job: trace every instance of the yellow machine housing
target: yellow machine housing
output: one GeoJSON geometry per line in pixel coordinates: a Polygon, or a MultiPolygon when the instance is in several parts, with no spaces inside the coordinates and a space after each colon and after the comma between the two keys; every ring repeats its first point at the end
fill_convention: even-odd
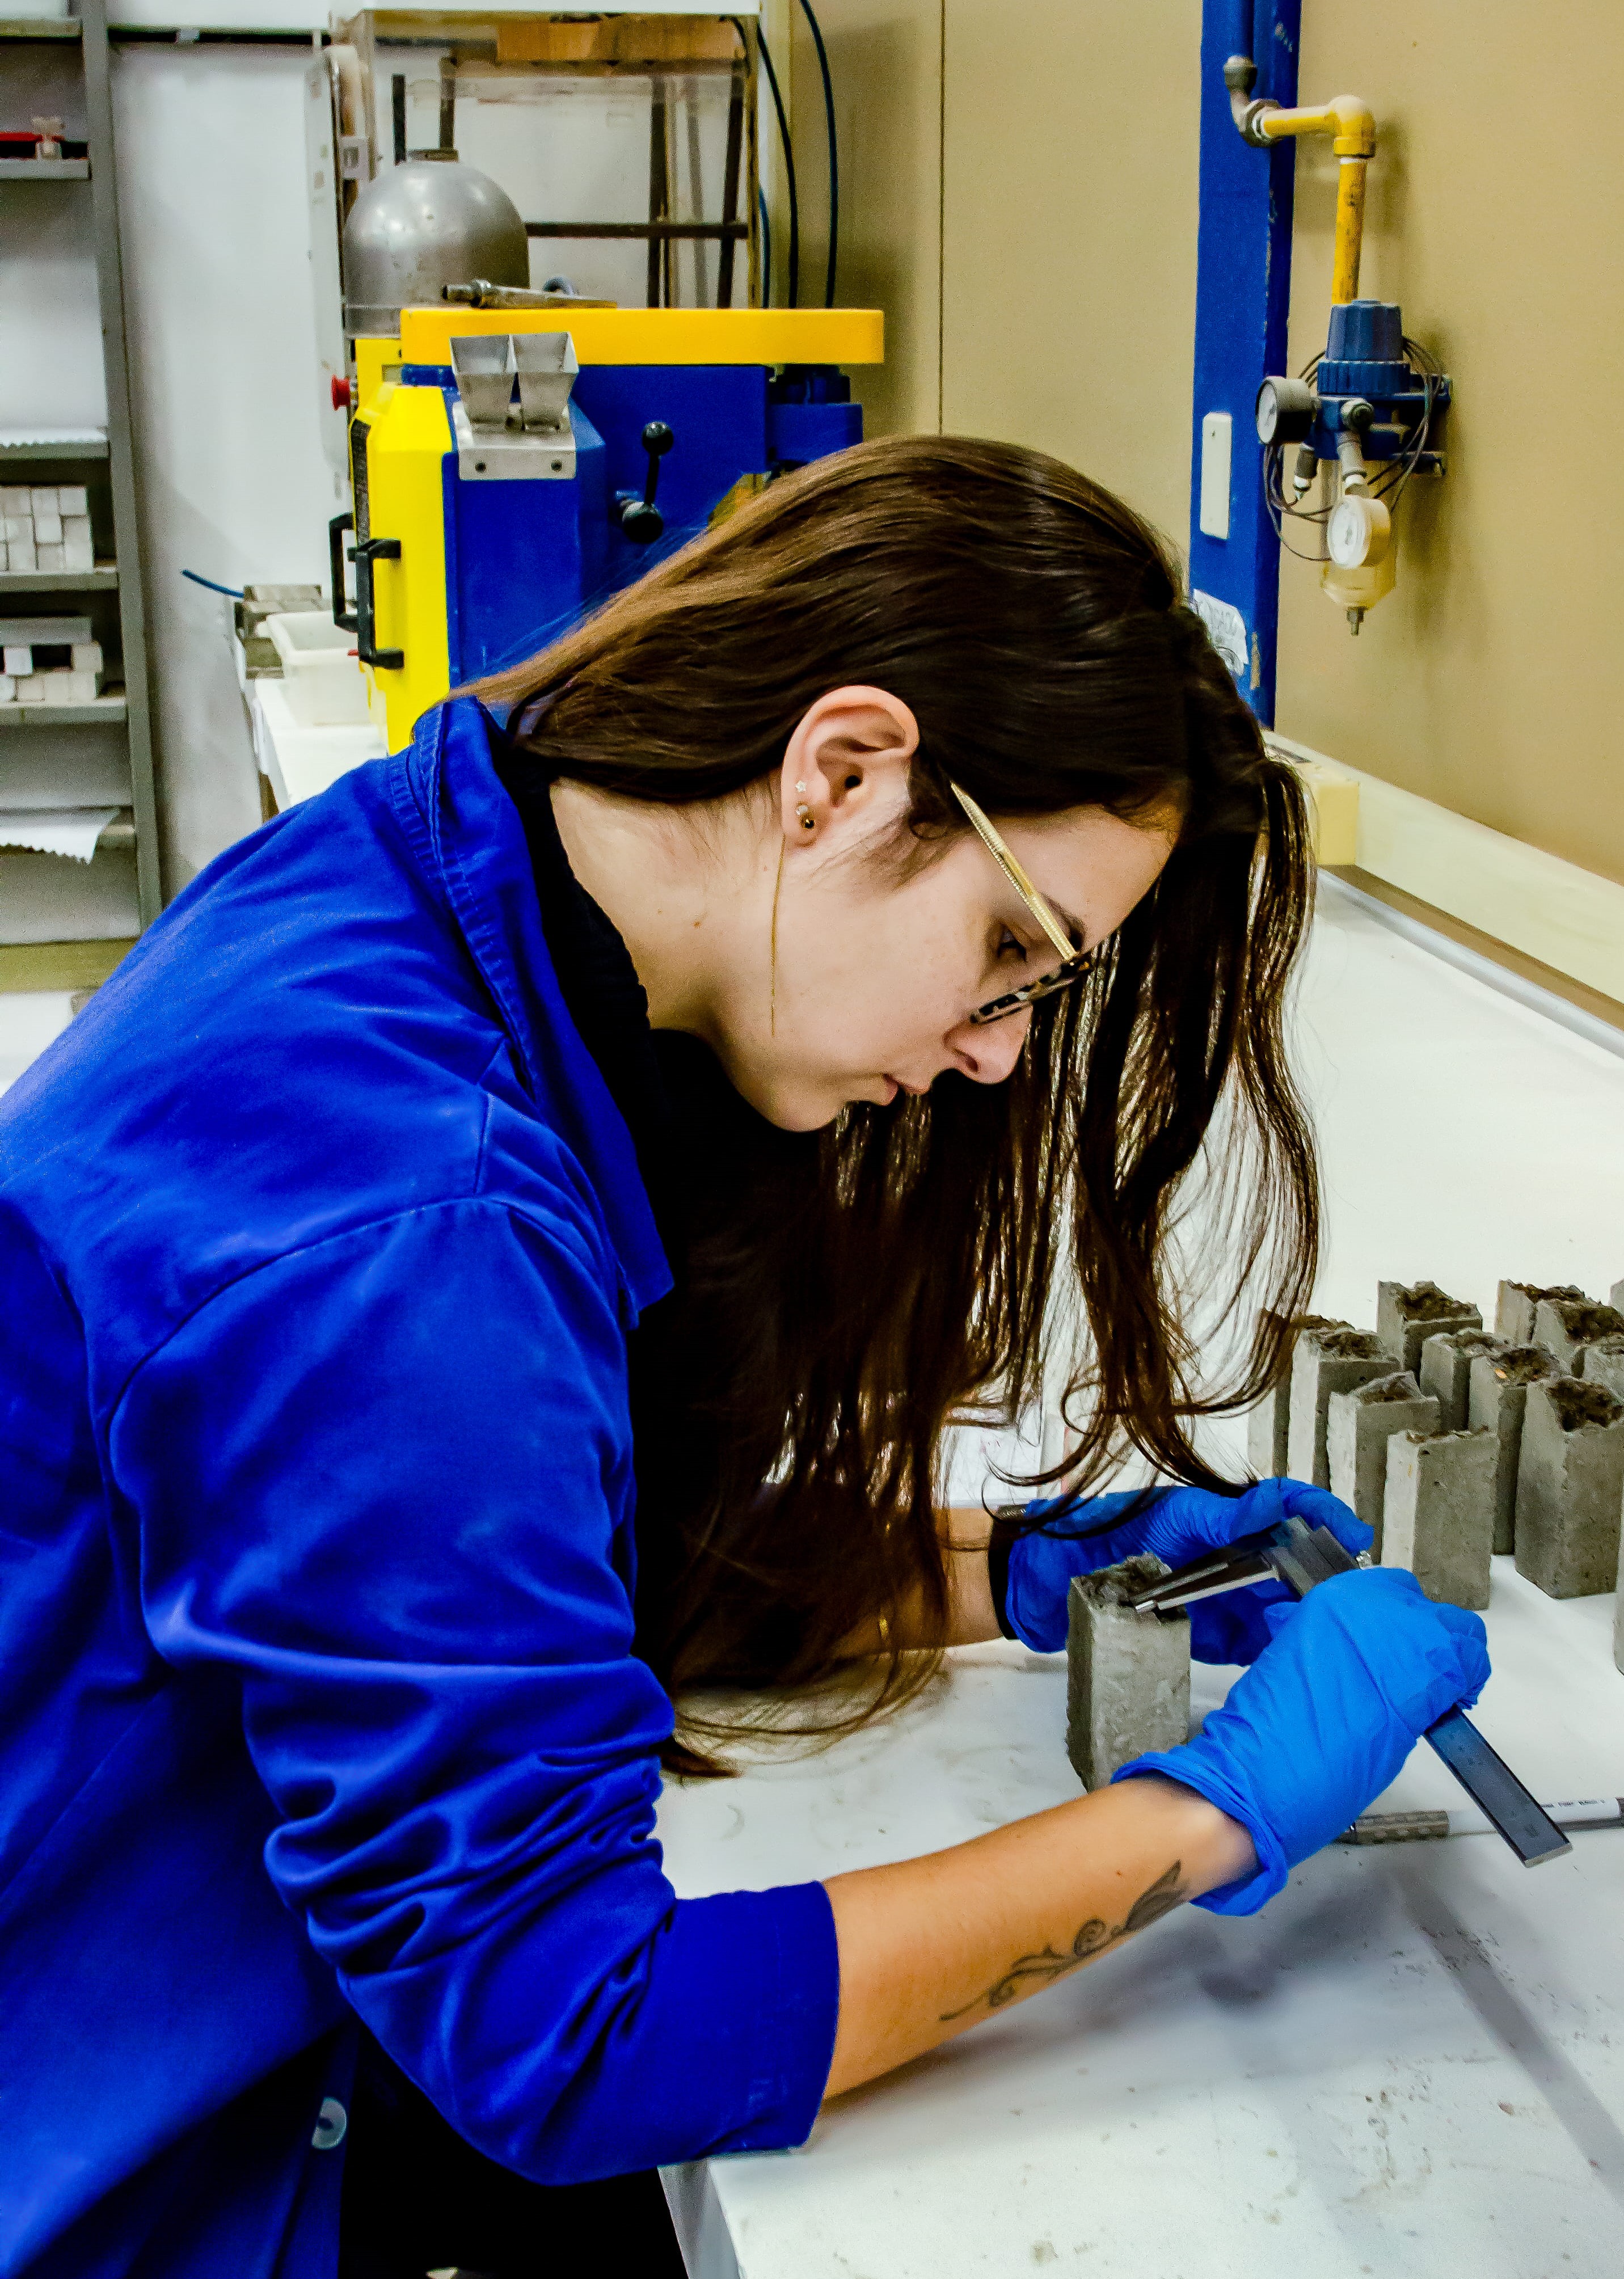
{"type": "Polygon", "coordinates": [[[357,641],[375,712],[393,749],[407,740],[419,715],[459,684],[530,656],[710,522],[740,488],[861,439],[861,415],[841,367],[882,361],[883,313],[862,310],[657,309],[493,310],[441,306],[404,310],[400,338],[356,341],[356,404],[350,432],[357,641]],[[567,409],[526,426],[525,400],[496,407],[459,380],[453,359],[479,350],[498,372],[506,342],[566,331],[574,351],[567,409]],[[654,524],[654,542],[634,535],[654,524]]]}

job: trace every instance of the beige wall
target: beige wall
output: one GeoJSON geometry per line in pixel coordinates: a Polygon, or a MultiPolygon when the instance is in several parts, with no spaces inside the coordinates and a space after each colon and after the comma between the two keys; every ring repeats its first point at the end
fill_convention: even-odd
{"type": "MultiPolygon", "coordinates": [[[[855,376],[869,435],[937,429],[940,398],[941,4],[931,0],[824,0],[817,7],[834,84],[841,173],[841,218],[837,293],[842,305],[883,307],[887,318],[887,364],[855,376]]],[[[816,57],[801,13],[796,10],[793,109],[801,221],[801,302],[822,302],[826,275],[828,169],[824,100],[816,57]]]]}
{"type": "MultiPolygon", "coordinates": [[[[1375,106],[1381,142],[1372,176],[1363,289],[1403,303],[1407,327],[1439,353],[1458,383],[1446,480],[1413,487],[1401,512],[1398,587],[1352,639],[1306,565],[1283,564],[1279,717],[1285,733],[1508,833],[1624,881],[1624,698],[1612,670],[1624,589],[1624,484],[1611,402],[1624,356],[1619,246],[1624,242],[1624,165],[1611,123],[1624,114],[1624,12],[1616,0],[1563,0],[1535,12],[1508,0],[1304,0],[1303,96],[1353,89],[1375,106]]],[[[838,84],[845,175],[841,298],[887,308],[891,365],[863,383],[870,433],[937,426],[998,435],[1058,452],[1115,487],[1182,545],[1186,536],[1197,190],[1198,0],[819,0],[838,84]]],[[[1314,143],[1298,155],[1292,364],[1321,342],[1329,291],[1334,162],[1314,143]]],[[[822,280],[822,111],[815,60],[804,34],[796,42],[794,108],[809,230],[802,277],[822,280]]]]}
{"type": "MultiPolygon", "coordinates": [[[[1378,125],[1360,291],[1403,303],[1406,329],[1435,349],[1456,381],[1459,404],[1449,414],[1449,473],[1440,485],[1413,485],[1399,516],[1398,583],[1354,641],[1305,565],[1283,565],[1279,723],[1285,733],[1516,837],[1624,882],[1624,708],[1614,669],[1624,599],[1624,462],[1611,440],[1606,408],[1624,361],[1624,298],[1618,288],[1624,226],[1624,157],[1616,134],[1590,123],[1620,117],[1624,102],[1624,12],[1615,0],[1561,0],[1532,14],[1503,0],[1366,0],[1359,10],[1306,0],[1301,84],[1306,95],[1352,88],[1373,104],[1378,125]]],[[[1292,368],[1321,345],[1329,288],[1334,160],[1306,148],[1298,159],[1292,368]]]]}
{"type": "Polygon", "coordinates": [[[946,0],[943,420],[948,429],[996,435],[1055,453],[1118,491],[1182,546],[1187,528],[1198,158],[1199,0],[946,0]],[[1146,114],[1157,119],[1155,134],[1141,131],[1146,114]]]}
{"type": "MultiPolygon", "coordinates": [[[[1182,544],[1187,510],[1195,249],[1198,0],[818,0],[836,87],[842,173],[841,301],[886,308],[888,372],[862,380],[869,434],[943,428],[1023,441],[1067,458],[1119,490],[1182,544]],[[1146,137],[1130,127],[1130,94],[1154,88],[1163,132],[1146,137]]],[[[794,50],[794,127],[803,215],[802,295],[822,287],[826,189],[821,82],[804,23],[794,50]]]]}

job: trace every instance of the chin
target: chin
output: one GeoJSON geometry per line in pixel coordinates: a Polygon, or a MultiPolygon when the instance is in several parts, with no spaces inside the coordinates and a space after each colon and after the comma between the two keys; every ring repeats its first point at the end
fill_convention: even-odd
{"type": "Polygon", "coordinates": [[[763,1119],[785,1132],[805,1132],[822,1129],[835,1122],[846,1102],[833,1088],[796,1081],[775,1071],[724,1060],[724,1071],[735,1090],[763,1119]]]}
{"type": "Polygon", "coordinates": [[[851,1105],[882,1105],[870,1093],[852,1088],[863,1080],[851,1072],[819,1074],[729,1050],[725,1041],[709,1040],[731,1086],[755,1111],[778,1129],[793,1132],[808,1132],[827,1128],[851,1105]]]}
{"type": "Polygon", "coordinates": [[[778,1128],[789,1132],[808,1132],[826,1128],[836,1121],[847,1103],[845,1100],[804,1092],[792,1087],[770,1087],[767,1096],[751,1102],[765,1118],[778,1128]]]}

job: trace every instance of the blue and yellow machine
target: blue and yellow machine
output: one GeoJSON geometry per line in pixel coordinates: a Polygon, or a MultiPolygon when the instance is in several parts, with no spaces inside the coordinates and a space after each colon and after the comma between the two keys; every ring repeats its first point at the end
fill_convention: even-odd
{"type": "Polygon", "coordinates": [[[779,472],[861,441],[862,416],[844,367],[877,364],[883,357],[883,314],[862,310],[545,308],[498,310],[443,304],[403,310],[399,339],[357,339],[350,450],[355,508],[331,526],[334,616],[355,632],[378,723],[398,749],[422,712],[457,685],[522,661],[779,472]],[[346,595],[345,555],[354,563],[354,605],[346,595]]]}

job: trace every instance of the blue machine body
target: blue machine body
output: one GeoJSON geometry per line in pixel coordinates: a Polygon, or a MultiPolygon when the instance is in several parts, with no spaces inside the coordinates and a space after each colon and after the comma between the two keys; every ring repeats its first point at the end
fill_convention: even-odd
{"type": "Polygon", "coordinates": [[[862,408],[851,401],[849,379],[828,366],[788,367],[769,384],[768,440],[773,464],[783,471],[806,464],[862,441],[862,408]]]}
{"type": "Polygon", "coordinates": [[[1420,372],[1407,360],[1400,305],[1368,299],[1331,306],[1326,354],[1319,360],[1315,385],[1320,402],[1319,417],[1307,441],[1320,458],[1335,458],[1345,405],[1361,401],[1369,404],[1375,418],[1361,431],[1361,449],[1367,461],[1390,461],[1409,452],[1421,439],[1416,433],[1449,403],[1452,385],[1445,375],[1420,372]]]}
{"type": "MultiPolygon", "coordinates": [[[[456,449],[442,458],[448,657],[452,686],[517,663],[566,631],[593,608],[702,531],[742,478],[780,472],[862,441],[862,411],[844,375],[823,367],[794,368],[779,379],[761,365],[589,365],[578,372],[569,409],[576,443],[573,475],[520,480],[463,480],[456,449]],[[615,510],[617,497],[643,495],[649,463],[642,434],[653,421],[668,426],[674,441],[659,464],[657,498],[665,532],[652,546],[626,536],[615,510]]],[[[446,397],[448,421],[458,395],[448,367],[406,365],[401,384],[437,388],[446,397]]]]}
{"type": "Polygon", "coordinates": [[[640,439],[646,424],[660,420],[670,427],[675,441],[659,468],[658,503],[665,517],[666,536],[653,547],[635,544],[610,523],[605,503],[608,590],[617,590],[642,575],[652,564],[705,528],[714,510],[744,474],[767,471],[767,371],[758,365],[595,365],[582,368],[571,399],[605,440],[609,494],[643,491],[647,461],[640,439]]]}
{"type": "Polygon", "coordinates": [[[1259,66],[1256,93],[1290,107],[1297,104],[1300,0],[1205,0],[1200,63],[1199,206],[1194,380],[1190,575],[1192,590],[1238,613],[1245,630],[1245,668],[1237,681],[1260,720],[1272,725],[1275,710],[1280,543],[1263,502],[1262,448],[1255,434],[1255,401],[1264,377],[1286,369],[1295,152],[1289,141],[1265,151],[1247,144],[1235,127],[1222,68],[1230,53],[1250,53],[1259,66]],[[1202,421],[1214,411],[1230,415],[1231,449],[1229,536],[1219,540],[1199,530],[1202,421]]]}
{"type": "Polygon", "coordinates": [[[605,590],[609,534],[605,443],[592,424],[571,406],[577,472],[572,480],[468,482],[459,480],[457,453],[448,451],[442,461],[445,523],[448,649],[453,686],[516,664],[577,622],[589,596],[605,590]]]}

